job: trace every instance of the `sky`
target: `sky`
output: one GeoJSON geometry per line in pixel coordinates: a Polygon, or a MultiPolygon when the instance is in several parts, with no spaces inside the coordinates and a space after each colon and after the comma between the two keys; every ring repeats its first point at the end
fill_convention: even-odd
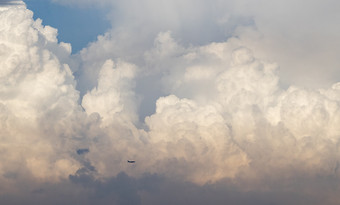
{"type": "Polygon", "coordinates": [[[74,7],[67,7],[50,1],[42,0],[27,0],[25,2],[28,9],[32,10],[34,14],[33,18],[35,19],[39,18],[43,20],[43,25],[49,25],[53,27],[58,29],[58,40],[63,42],[67,42],[72,44],[72,53],[77,53],[83,48],[87,46],[87,44],[96,40],[98,35],[103,34],[111,27],[110,21],[106,17],[107,10],[91,7],[82,8],[74,7]]]}
{"type": "Polygon", "coordinates": [[[340,82],[339,1],[285,0],[272,1],[262,0],[69,0],[52,0],[0,1],[0,204],[22,204],[118,204],[159,204],[302,205],[339,205],[340,159],[340,82]]]}

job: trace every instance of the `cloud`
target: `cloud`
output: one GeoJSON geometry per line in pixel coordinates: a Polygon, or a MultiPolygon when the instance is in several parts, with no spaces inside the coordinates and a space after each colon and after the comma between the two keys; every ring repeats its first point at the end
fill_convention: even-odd
{"type": "MultiPolygon", "coordinates": [[[[338,203],[339,157],[340,87],[338,83],[320,89],[306,88],[296,85],[282,86],[278,64],[272,62],[271,54],[266,55],[266,43],[276,38],[257,38],[261,28],[265,33],[268,24],[262,25],[254,17],[258,30],[241,19],[222,21],[222,12],[202,23],[196,22],[193,17],[201,19],[212,14],[205,1],[199,1],[197,13],[189,8],[193,1],[176,2],[180,8],[173,7],[175,3],[163,2],[164,6],[150,0],[134,5],[118,1],[114,4],[123,12],[132,7],[133,14],[122,14],[122,22],[77,55],[71,55],[71,45],[57,41],[57,30],[32,19],[33,13],[22,6],[15,6],[0,10],[0,69],[0,119],[1,137],[0,194],[3,203],[20,204],[24,201],[34,204],[38,201],[65,204],[81,203],[86,204],[205,204],[209,203],[218,204],[334,204],[338,203]],[[231,33],[224,34],[224,39],[211,36],[214,30],[206,27],[210,21],[215,22],[213,27],[233,28],[231,33]],[[170,8],[162,21],[150,17],[162,16],[162,10],[154,11],[154,7],[170,8]],[[142,23],[156,21],[151,25],[146,25],[141,32],[135,32],[141,27],[142,23]],[[189,37],[196,32],[200,36],[192,41],[189,37]],[[148,17],[140,15],[148,11],[153,11],[148,17]],[[137,160],[134,164],[126,163],[130,159],[137,160]]],[[[236,3],[231,9],[243,14],[236,3]]]]}
{"type": "Polygon", "coordinates": [[[57,180],[69,171],[75,169],[74,161],[65,156],[59,155],[57,150],[63,149],[58,137],[73,128],[63,126],[71,124],[71,118],[76,116],[79,108],[77,101],[79,97],[78,91],[75,90],[75,82],[68,65],[62,64],[58,59],[58,55],[48,49],[52,47],[70,56],[70,46],[63,43],[58,44],[56,36],[57,31],[49,26],[42,26],[40,20],[33,21],[31,12],[20,6],[1,11],[1,22],[2,28],[1,37],[1,92],[0,99],[2,131],[1,136],[2,140],[1,145],[6,154],[3,159],[1,174],[12,173],[19,175],[33,176],[41,179],[48,178],[57,180]],[[23,166],[20,170],[17,166],[23,166]]]}
{"type": "Polygon", "coordinates": [[[83,148],[85,149],[78,149],[77,152],[78,155],[82,155],[90,152],[91,151],[87,148],[83,148]]]}
{"type": "Polygon", "coordinates": [[[256,50],[256,55],[262,59],[274,61],[280,65],[280,75],[283,85],[287,87],[292,84],[315,89],[328,87],[337,81],[339,74],[337,70],[339,63],[336,53],[339,53],[337,41],[337,35],[339,31],[337,26],[339,3],[333,0],[321,1],[280,1],[275,4],[262,0],[251,2],[247,0],[237,1],[220,1],[216,0],[207,2],[203,0],[197,1],[188,0],[182,1],[156,1],[152,0],[134,1],[113,1],[109,0],[95,1],[90,0],[86,1],[72,0],[74,1],[55,0],[55,2],[70,5],[93,6],[104,5],[113,11],[109,17],[112,23],[112,29],[98,43],[106,46],[98,46],[101,50],[96,49],[95,44],[88,48],[89,52],[93,49],[93,56],[97,53],[98,57],[117,56],[135,60],[139,60],[143,52],[152,45],[152,41],[159,32],[172,31],[175,38],[187,45],[203,45],[213,42],[222,42],[231,37],[239,36],[249,49],[256,50]],[[137,32],[139,33],[138,38],[133,35],[137,32]],[[322,67],[325,72],[319,72],[322,67]],[[103,49],[108,48],[108,52],[103,49]]]}
{"type": "MultiPolygon", "coordinates": [[[[107,177],[112,176],[113,170],[117,171],[114,175],[119,174],[117,166],[130,176],[140,177],[145,171],[161,174],[173,180],[184,180],[195,184],[199,187],[219,183],[226,179],[231,179],[237,188],[237,193],[243,196],[255,189],[262,190],[243,202],[243,197],[231,199],[240,204],[246,204],[265,193],[258,203],[280,203],[275,200],[299,204],[308,202],[311,196],[315,196],[314,202],[332,204],[337,197],[332,195],[326,200],[327,193],[316,194],[317,185],[300,195],[287,199],[288,195],[298,189],[294,183],[294,179],[307,184],[303,175],[311,180],[322,180],[330,190],[329,178],[338,179],[338,140],[339,132],[337,125],[339,120],[338,107],[338,87],[336,83],[329,89],[310,90],[293,86],[288,89],[281,88],[277,74],[278,65],[256,57],[256,52],[248,48],[237,38],[232,38],[224,42],[207,44],[203,46],[193,46],[187,47],[176,42],[168,31],[158,35],[154,42],[154,47],[144,53],[145,63],[149,67],[140,66],[136,68],[137,72],[136,81],[150,74],[152,81],[148,82],[160,86],[159,91],[165,95],[157,99],[154,113],[145,118],[145,124],[142,129],[135,125],[110,120],[102,125],[111,136],[101,136],[110,140],[89,157],[98,171],[107,177]],[[125,160],[130,158],[136,159],[136,165],[128,166],[125,160]],[[114,158],[104,159],[104,153],[110,153],[114,158]],[[274,193],[270,190],[274,187],[278,191],[274,193]],[[273,194],[277,197],[271,198],[266,195],[273,194]],[[283,180],[290,182],[281,186],[283,180]],[[101,157],[103,165],[97,161],[101,157]],[[321,175],[326,178],[317,179],[321,175]]],[[[105,71],[105,75],[99,74],[98,86],[84,96],[92,96],[101,89],[101,96],[111,96],[110,88],[117,82],[115,77],[110,77],[111,81],[106,88],[102,86],[105,78],[111,75],[105,71]]],[[[131,100],[144,93],[127,85],[118,89],[115,93],[136,91],[134,95],[119,94],[131,100]]],[[[107,69],[124,79],[125,75],[119,74],[120,65],[115,67],[113,62],[109,59],[101,69],[100,73],[107,69]]],[[[112,108],[96,105],[98,112],[104,122],[112,108]]],[[[113,108],[122,110],[118,105],[113,108]]],[[[116,110],[110,116],[116,116],[116,110]]]]}
{"type": "MultiPolygon", "coordinates": [[[[218,183],[208,184],[201,186],[191,183],[167,178],[160,175],[147,173],[138,178],[132,177],[121,171],[117,176],[100,181],[90,177],[86,180],[77,175],[77,180],[73,179],[71,181],[57,184],[46,184],[41,188],[26,194],[24,198],[15,198],[12,196],[2,196],[2,202],[18,204],[24,200],[28,204],[40,203],[63,204],[70,204],[79,203],[87,205],[98,204],[153,204],[204,204],[208,203],[221,204],[229,203],[247,205],[254,204],[300,204],[310,204],[314,205],[321,204],[338,204],[327,193],[336,192],[336,190],[325,189],[319,192],[310,195],[306,193],[327,183],[335,179],[329,178],[312,179],[303,177],[285,183],[296,188],[295,192],[284,189],[285,185],[280,187],[272,186],[270,190],[264,191],[260,191],[254,190],[245,192],[236,184],[231,181],[222,181],[218,183]],[[78,190],[76,194],[71,194],[74,190],[78,190]],[[64,197],[59,197],[61,193],[64,197]]],[[[339,181],[333,181],[334,185],[339,181]]]]}
{"type": "Polygon", "coordinates": [[[90,92],[85,95],[82,100],[82,105],[87,113],[90,114],[95,112],[99,113],[103,120],[110,120],[106,118],[112,118],[116,114],[121,115],[117,118],[121,119],[128,118],[127,121],[133,121],[134,116],[135,112],[134,104],[134,94],[132,90],[133,86],[133,79],[135,76],[135,71],[136,69],[134,65],[128,64],[123,62],[119,62],[115,67],[113,60],[107,60],[102,67],[99,73],[98,79],[98,83],[97,87],[90,92]],[[124,116],[123,117],[124,113],[129,113],[128,116],[124,116]]]}
{"type": "Polygon", "coordinates": [[[20,5],[24,3],[20,0],[0,0],[0,6],[13,5],[20,5]]]}

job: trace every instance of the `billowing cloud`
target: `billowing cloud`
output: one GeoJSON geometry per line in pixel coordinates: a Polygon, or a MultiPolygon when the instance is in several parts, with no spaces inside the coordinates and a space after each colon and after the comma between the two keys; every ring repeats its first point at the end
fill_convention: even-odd
{"type": "MultiPolygon", "coordinates": [[[[266,33],[268,23],[262,25],[261,15],[254,17],[254,22],[244,16],[239,4],[228,3],[235,15],[223,16],[223,9],[209,7],[207,1],[199,1],[197,11],[190,10],[191,1],[159,2],[149,0],[137,3],[105,1],[122,11],[121,23],[75,56],[71,56],[71,45],[57,41],[57,29],[41,25],[41,20],[32,20],[33,13],[22,6],[10,6],[0,9],[0,129],[1,162],[0,167],[0,201],[9,204],[35,203],[75,204],[227,204],[337,204],[339,187],[340,83],[334,83],[330,86],[316,89],[296,85],[282,86],[278,63],[274,63],[266,43],[277,39],[266,33]],[[231,30],[218,37],[213,35],[217,28],[231,30]],[[220,11],[204,22],[195,21],[213,14],[214,9],[220,11]],[[153,10],[159,6],[169,13],[163,14],[162,10],[153,10]],[[164,20],[157,21],[157,16],[164,16],[164,20]],[[128,8],[135,12],[126,15],[128,8]],[[141,15],[149,11],[154,11],[146,16],[141,15]],[[262,28],[265,36],[259,36],[262,28]],[[211,21],[213,28],[206,27],[211,21]],[[126,163],[131,159],[136,163],[126,163]]],[[[214,6],[226,6],[222,1],[214,6]]]]}
{"type": "Polygon", "coordinates": [[[1,180],[3,185],[9,189],[15,189],[15,179],[30,176],[42,180],[48,179],[58,181],[60,177],[68,176],[69,171],[78,169],[75,161],[60,153],[67,153],[68,151],[62,152],[67,146],[69,139],[60,137],[73,130],[72,123],[81,109],[78,103],[79,93],[75,88],[75,81],[69,66],[58,61],[58,54],[51,50],[55,50],[70,56],[70,45],[63,43],[57,44],[56,29],[41,25],[41,20],[33,21],[32,17],[33,13],[20,6],[13,6],[9,8],[1,10],[1,49],[1,77],[0,105],[1,109],[1,147],[3,154],[1,158],[1,180]]]}
{"type": "Polygon", "coordinates": [[[129,59],[134,58],[144,52],[145,47],[150,47],[155,36],[161,31],[171,30],[175,38],[187,45],[202,45],[212,42],[222,42],[232,36],[236,36],[244,42],[248,48],[256,50],[256,55],[263,59],[277,62],[280,66],[280,74],[283,85],[287,87],[292,84],[312,88],[327,87],[336,82],[339,77],[338,68],[340,64],[338,60],[339,46],[337,41],[339,30],[337,23],[340,17],[338,12],[340,5],[337,1],[329,0],[320,2],[316,0],[310,1],[301,0],[295,1],[279,1],[274,4],[264,0],[252,1],[245,0],[211,1],[198,0],[166,1],[146,0],[140,1],[128,0],[103,0],[97,1],[89,0],[85,1],[73,0],[69,1],[61,0],[53,0],[59,3],[68,5],[97,6],[103,5],[107,8],[113,8],[109,17],[114,28],[98,41],[103,46],[97,46],[104,49],[97,50],[94,44],[88,49],[93,51],[93,56],[104,57],[111,54],[129,59]],[[138,32],[138,39],[133,35],[138,32]],[[319,69],[325,70],[320,74],[319,69]],[[109,49],[107,54],[106,49],[109,49]]]}

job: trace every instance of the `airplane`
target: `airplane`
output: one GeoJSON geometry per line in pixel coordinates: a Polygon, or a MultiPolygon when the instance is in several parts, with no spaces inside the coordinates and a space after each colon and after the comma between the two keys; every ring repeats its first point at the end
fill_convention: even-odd
{"type": "Polygon", "coordinates": [[[135,163],[135,161],[133,160],[127,160],[128,163],[135,163]]]}

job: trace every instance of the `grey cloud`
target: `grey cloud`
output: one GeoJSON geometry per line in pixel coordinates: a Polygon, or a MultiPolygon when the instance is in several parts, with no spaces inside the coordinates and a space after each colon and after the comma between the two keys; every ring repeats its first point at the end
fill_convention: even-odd
{"type": "Polygon", "coordinates": [[[189,182],[185,182],[152,174],[146,174],[139,178],[130,177],[124,173],[120,173],[115,177],[102,182],[92,182],[95,188],[94,195],[92,200],[104,202],[106,205],[105,199],[112,199],[112,195],[118,197],[117,204],[180,204],[196,204],[200,205],[207,204],[217,204],[247,205],[256,204],[273,205],[282,205],[286,204],[299,205],[307,204],[316,205],[320,204],[335,205],[336,201],[328,196],[328,192],[333,192],[339,188],[337,184],[338,180],[332,177],[318,178],[298,177],[291,179],[284,183],[280,184],[276,182],[272,183],[268,180],[264,183],[271,187],[266,190],[260,190],[243,191],[240,184],[236,184],[229,180],[223,180],[216,183],[199,186],[189,182]],[[312,193],[308,192],[312,189],[312,193]]]}
{"type": "Polygon", "coordinates": [[[70,181],[91,190],[92,194],[88,198],[91,204],[113,204],[111,203],[124,205],[129,204],[137,204],[135,205],[141,204],[141,199],[137,192],[139,187],[137,181],[133,178],[130,177],[124,173],[119,173],[116,177],[108,179],[101,181],[97,180],[93,177],[91,172],[86,171],[82,170],[78,170],[75,175],[70,175],[70,181]]]}
{"type": "MultiPolygon", "coordinates": [[[[338,186],[339,180],[331,177],[310,178],[302,176],[290,179],[281,184],[271,181],[272,179],[263,179],[269,187],[264,191],[260,186],[258,190],[243,191],[242,184],[238,184],[230,180],[225,180],[200,186],[192,183],[166,177],[155,174],[146,173],[139,177],[132,177],[123,172],[116,176],[102,180],[97,180],[90,176],[86,179],[80,178],[76,181],[66,181],[62,183],[41,185],[40,188],[21,196],[1,195],[0,200],[1,204],[10,204],[17,205],[25,203],[26,204],[63,204],[67,205],[76,204],[92,205],[97,204],[115,204],[119,205],[134,204],[150,205],[163,204],[167,205],[174,204],[182,205],[193,204],[201,205],[208,204],[213,204],[250,205],[254,204],[273,205],[283,205],[287,204],[298,205],[302,205],[306,204],[315,205],[323,204],[328,205],[335,205],[339,203],[328,195],[339,190],[338,186]]],[[[283,179],[275,179],[280,181],[283,179]]]]}
{"type": "Polygon", "coordinates": [[[82,148],[84,149],[77,149],[77,151],[76,151],[78,155],[83,155],[90,152],[91,151],[87,148],[82,148]]]}
{"type": "Polygon", "coordinates": [[[13,5],[23,5],[24,4],[23,1],[19,0],[0,0],[0,6],[13,5]]]}

